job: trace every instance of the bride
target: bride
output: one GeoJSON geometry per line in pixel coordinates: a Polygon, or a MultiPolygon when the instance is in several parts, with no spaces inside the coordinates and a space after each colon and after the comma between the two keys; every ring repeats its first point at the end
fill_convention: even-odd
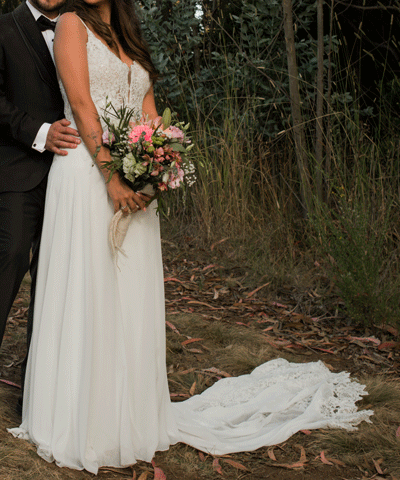
{"type": "Polygon", "coordinates": [[[66,157],[56,155],[49,176],[38,274],[33,338],[30,349],[24,396],[22,425],[11,432],[36,444],[40,456],[59,465],[96,473],[101,466],[127,467],[139,460],[151,461],[155,451],[167,449],[173,443],[184,442],[204,451],[217,454],[249,450],[282,442],[301,429],[328,427],[350,428],[372,415],[371,411],[357,412],[355,402],[365,394],[363,386],[351,381],[346,373],[331,374],[322,363],[292,364],[280,359],[262,365],[249,375],[221,380],[201,395],[176,404],[170,402],[166,373],[163,274],[160,243],[159,221],[154,203],[147,207],[148,196],[130,190],[116,174],[106,183],[107,174],[98,167],[109,158],[108,149],[101,148],[102,126],[100,117],[108,100],[117,108],[124,103],[151,118],[157,117],[153,89],[157,74],[141,35],[139,23],[130,0],[73,0],[70,12],[62,15],[57,26],[54,46],[55,58],[66,108],[65,115],[79,131],[83,142],[66,157]],[[118,210],[133,217],[123,244],[126,255],[120,257],[116,266],[108,241],[108,231],[111,219],[118,210]]]}

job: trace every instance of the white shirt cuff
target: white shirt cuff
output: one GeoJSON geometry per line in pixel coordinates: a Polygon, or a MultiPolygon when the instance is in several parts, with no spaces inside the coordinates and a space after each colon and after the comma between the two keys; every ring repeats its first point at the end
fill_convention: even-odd
{"type": "Polygon", "coordinates": [[[41,153],[45,151],[45,146],[49,129],[51,125],[52,124],[46,123],[44,123],[40,128],[36,136],[32,145],[32,148],[37,151],[41,153]]]}

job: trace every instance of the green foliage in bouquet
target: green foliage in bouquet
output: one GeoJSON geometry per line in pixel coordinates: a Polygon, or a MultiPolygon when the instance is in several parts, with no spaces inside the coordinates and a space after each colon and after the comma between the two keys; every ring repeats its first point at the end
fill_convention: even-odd
{"type": "Polygon", "coordinates": [[[109,180],[117,171],[123,179],[133,190],[138,191],[149,185],[153,187],[155,193],[166,190],[181,187],[185,183],[190,186],[195,180],[193,163],[185,155],[194,147],[187,133],[189,125],[182,122],[171,125],[173,115],[168,107],[164,110],[163,116],[152,120],[142,118],[132,109],[124,105],[117,109],[109,102],[105,109],[105,113],[102,119],[106,126],[102,138],[102,145],[110,150],[111,160],[107,162],[103,162],[102,167],[109,171],[109,180]]]}
{"type": "MultiPolygon", "coordinates": [[[[128,144],[129,125],[132,119],[138,119],[138,116],[134,110],[124,105],[118,110],[113,106],[111,102],[108,102],[104,110],[105,114],[103,120],[107,126],[108,130],[103,133],[102,146],[109,148],[112,144],[114,147],[114,154],[111,153],[113,159],[111,161],[103,163],[102,167],[110,171],[108,181],[109,182],[112,176],[122,168],[124,156],[129,153],[128,144]]],[[[101,146],[98,146],[95,156],[97,156],[101,146]]]]}

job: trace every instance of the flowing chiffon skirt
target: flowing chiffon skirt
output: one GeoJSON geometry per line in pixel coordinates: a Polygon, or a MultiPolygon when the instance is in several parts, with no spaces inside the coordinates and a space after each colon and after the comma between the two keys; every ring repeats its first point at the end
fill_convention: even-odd
{"type": "Polygon", "coordinates": [[[96,473],[101,466],[123,467],[141,460],[150,461],[156,451],[165,449],[177,442],[183,442],[209,453],[220,454],[256,449],[262,446],[280,443],[301,429],[332,427],[350,428],[371,415],[370,411],[357,412],[356,402],[365,394],[363,386],[351,381],[346,373],[333,374],[320,362],[305,364],[291,364],[279,358],[258,367],[252,374],[221,380],[202,394],[180,403],[171,403],[167,383],[163,274],[159,225],[155,204],[133,215],[123,247],[127,256],[119,255],[117,264],[108,244],[108,229],[113,213],[102,176],[83,143],[66,157],[56,156],[49,177],[38,273],[33,334],[26,377],[22,425],[11,432],[36,444],[40,456],[59,465],[96,473]]]}

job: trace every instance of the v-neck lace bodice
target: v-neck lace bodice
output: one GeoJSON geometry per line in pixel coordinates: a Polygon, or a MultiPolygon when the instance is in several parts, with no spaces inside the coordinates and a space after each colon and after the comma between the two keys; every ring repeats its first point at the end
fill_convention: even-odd
{"type": "MultiPolygon", "coordinates": [[[[143,100],[151,85],[148,72],[135,60],[130,67],[117,56],[84,24],[88,33],[87,49],[89,73],[90,89],[91,96],[100,117],[103,115],[107,101],[111,103],[117,109],[124,104],[135,110],[141,115],[143,100]]],[[[65,117],[71,122],[73,127],[76,127],[71,108],[62,82],[59,80],[61,92],[65,103],[65,117]]]]}

